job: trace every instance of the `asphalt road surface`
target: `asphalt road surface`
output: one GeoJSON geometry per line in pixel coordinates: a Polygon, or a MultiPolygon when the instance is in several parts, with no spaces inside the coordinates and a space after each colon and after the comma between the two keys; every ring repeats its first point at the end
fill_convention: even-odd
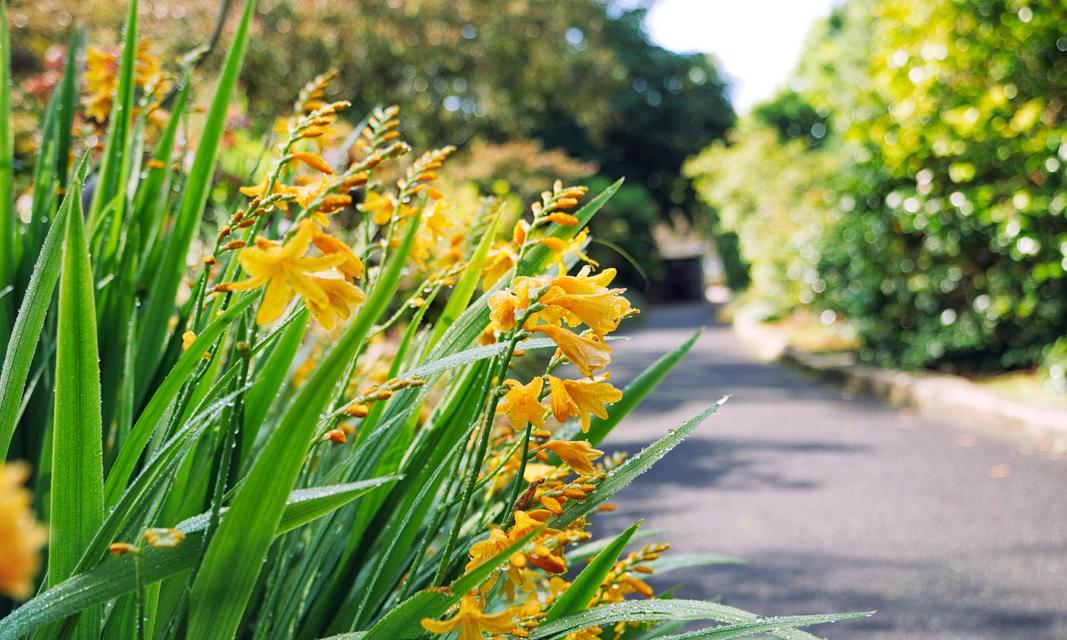
{"type": "Polygon", "coordinates": [[[727,393],[734,397],[655,467],[617,495],[618,512],[598,516],[597,530],[609,535],[643,516],[647,528],[664,528],[677,553],[713,552],[745,557],[748,564],[696,568],[673,572],[656,583],[660,588],[680,584],[679,597],[714,598],[765,615],[877,610],[875,617],[810,629],[832,640],[855,638],[871,640],[1067,640],[1067,460],[1056,460],[1022,442],[973,434],[932,420],[920,419],[868,397],[849,397],[838,387],[748,356],[729,329],[715,323],[711,307],[696,305],[651,309],[626,343],[616,344],[612,378],[621,384],[704,325],[707,329],[689,356],[610,437],[603,448],[636,451],[727,393]]]}

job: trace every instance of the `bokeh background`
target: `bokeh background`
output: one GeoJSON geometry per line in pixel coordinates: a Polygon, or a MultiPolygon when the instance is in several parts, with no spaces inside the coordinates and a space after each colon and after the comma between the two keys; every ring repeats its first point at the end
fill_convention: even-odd
{"type": "MultiPolygon", "coordinates": [[[[1021,393],[1056,399],[1067,392],[1067,194],[1064,190],[1067,77],[1067,10],[1060,0],[869,0],[727,3],[716,0],[627,2],[596,0],[263,0],[259,9],[223,168],[237,186],[258,157],[259,141],[309,78],[333,66],[340,71],[334,97],[352,100],[356,115],[382,103],[402,106],[405,137],[420,147],[455,143],[463,150],[448,173],[455,185],[512,200],[516,211],[555,177],[599,188],[622,176],[628,182],[594,223],[593,257],[617,268],[634,297],[658,301],[696,297],[733,298],[732,315],[802,327],[828,348],[852,350],[863,360],[893,367],[1000,376],[1021,393]]],[[[43,0],[11,3],[17,107],[29,118],[40,111],[62,70],[64,41],[73,35],[100,47],[118,43],[124,3],[114,0],[43,0]]],[[[142,27],[149,50],[168,64],[228,33],[235,13],[227,0],[145,0],[142,27]]],[[[209,84],[222,53],[213,48],[197,72],[209,84]]],[[[18,140],[19,155],[28,163],[35,149],[32,131],[18,140]]]]}

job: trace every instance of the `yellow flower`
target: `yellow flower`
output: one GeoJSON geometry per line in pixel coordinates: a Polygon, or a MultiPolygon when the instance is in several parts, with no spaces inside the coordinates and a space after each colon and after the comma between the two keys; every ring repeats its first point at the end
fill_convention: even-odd
{"type": "Polygon", "coordinates": [[[280,187],[280,191],[294,196],[300,207],[305,208],[309,207],[313,201],[321,195],[333,185],[331,181],[328,177],[322,176],[317,179],[306,180],[302,184],[295,186],[284,185],[280,187]]]}
{"type": "Polygon", "coordinates": [[[160,60],[148,52],[149,43],[145,41],[138,42],[135,66],[134,83],[143,89],[154,90],[159,87],[162,80],[162,66],[160,60]]]}
{"type": "MultiPolygon", "coordinates": [[[[601,293],[605,291],[616,275],[616,270],[612,268],[602,270],[595,275],[590,275],[590,266],[583,267],[575,276],[563,275],[552,279],[552,286],[562,289],[565,293],[581,295],[601,293]]],[[[619,288],[616,292],[622,292],[619,288]]]]}
{"type": "Polygon", "coordinates": [[[588,229],[583,229],[570,240],[550,236],[539,239],[539,243],[549,248],[553,254],[553,264],[558,267],[558,275],[564,275],[567,271],[565,260],[566,255],[573,254],[580,260],[594,267],[599,266],[597,262],[583,252],[588,236],[588,229]]]}
{"type": "Polygon", "coordinates": [[[619,294],[623,289],[606,289],[600,292],[584,294],[566,293],[562,287],[553,286],[539,299],[542,304],[564,311],[561,316],[573,327],[584,323],[597,334],[602,336],[616,330],[623,317],[630,310],[630,303],[619,294]]]}
{"type": "Polygon", "coordinates": [[[562,212],[555,212],[547,215],[547,220],[558,224],[562,226],[576,226],[579,224],[579,220],[573,215],[562,212]]]}
{"type": "Polygon", "coordinates": [[[454,207],[443,199],[438,199],[423,217],[425,222],[424,227],[432,236],[437,241],[444,239],[453,225],[452,217],[449,214],[454,207]]]}
{"type": "Polygon", "coordinates": [[[494,614],[486,614],[483,610],[484,604],[474,591],[462,597],[458,611],[450,620],[439,621],[428,618],[421,620],[421,625],[426,631],[436,634],[446,634],[459,629],[458,640],[483,640],[483,631],[492,634],[509,634],[517,630],[515,616],[523,610],[523,606],[511,607],[494,614]]]}
{"type": "Polygon", "coordinates": [[[334,174],[334,170],[324,158],[320,154],[298,151],[291,154],[292,159],[302,163],[313,169],[322,173],[330,175],[334,174]]]}
{"type": "Polygon", "coordinates": [[[608,416],[604,406],[618,401],[622,396],[622,392],[607,382],[607,375],[590,380],[564,380],[549,375],[552,413],[556,420],[562,423],[571,417],[580,417],[582,432],[588,432],[590,424],[590,414],[606,420],[608,416]]]}
{"type": "MultiPolygon", "coordinates": [[[[87,47],[86,52],[85,84],[86,88],[85,105],[85,113],[87,117],[99,123],[105,122],[109,116],[118,82],[117,77],[119,66],[119,52],[117,48],[106,49],[93,47],[87,47]]],[[[134,83],[143,89],[154,90],[160,87],[162,79],[161,63],[157,58],[148,53],[148,42],[139,42],[137,48],[134,76],[134,83]]]]}
{"type": "Polygon", "coordinates": [[[374,224],[381,226],[389,223],[396,209],[396,203],[392,196],[383,196],[375,192],[368,192],[366,199],[363,204],[359,205],[359,209],[364,212],[371,214],[374,224]]]}
{"type": "Polygon", "coordinates": [[[31,508],[31,496],[29,491],[21,487],[30,473],[25,463],[0,464],[0,594],[17,599],[24,599],[32,593],[33,579],[39,567],[40,560],[38,552],[47,539],[47,532],[36,523],[31,508]]]}
{"type": "Polygon", "coordinates": [[[514,250],[510,244],[502,241],[494,245],[483,263],[479,265],[483,272],[483,279],[482,283],[483,289],[489,289],[513,268],[517,256],[514,250]]]}
{"type": "Polygon", "coordinates": [[[85,106],[85,113],[87,117],[101,123],[106,121],[111,110],[112,98],[117,86],[117,72],[118,68],[117,57],[114,53],[95,47],[87,47],[86,52],[86,65],[84,77],[86,89],[85,106]]]}
{"type": "Polygon", "coordinates": [[[518,299],[517,306],[523,308],[528,306],[533,295],[535,293],[546,288],[551,283],[551,277],[547,276],[542,276],[530,277],[520,276],[513,279],[510,289],[514,292],[518,299]]]}
{"type": "Polygon", "coordinates": [[[144,531],[143,536],[146,542],[154,548],[174,548],[181,544],[185,538],[185,533],[177,529],[171,528],[149,528],[144,531]]]}
{"type": "Polygon", "coordinates": [[[468,571],[488,561],[506,549],[512,542],[509,538],[508,534],[498,528],[492,528],[490,532],[489,538],[485,540],[474,543],[469,552],[471,558],[464,569],[468,571]]]}
{"type": "Polygon", "coordinates": [[[362,279],[365,274],[365,268],[363,263],[345,242],[315,227],[313,231],[312,242],[324,255],[343,255],[345,260],[336,267],[340,272],[349,278],[356,279],[362,279]]]}
{"type": "Polygon", "coordinates": [[[303,257],[310,246],[315,229],[313,221],[305,220],[300,223],[297,233],[284,245],[262,238],[257,238],[255,246],[242,250],[238,261],[250,276],[247,280],[219,285],[218,291],[244,291],[267,285],[257,317],[257,323],[266,324],[278,319],[295,295],[300,294],[322,325],[330,329],[336,316],[348,317],[348,306],[362,302],[363,293],[333,269],[346,262],[346,256],[340,253],[310,258],[303,257]]]}
{"type": "Polygon", "coordinates": [[[328,274],[315,276],[310,279],[327,295],[325,302],[315,298],[305,298],[309,308],[320,325],[327,330],[333,329],[338,319],[347,319],[350,315],[350,309],[364,302],[365,296],[362,290],[349,282],[338,274],[328,274]]]}
{"type": "Polygon", "coordinates": [[[549,573],[558,574],[566,573],[567,569],[566,560],[562,554],[554,551],[546,545],[536,545],[531,552],[525,555],[527,561],[534,566],[539,568],[549,573]]]}
{"type": "Polygon", "coordinates": [[[516,323],[516,304],[518,300],[514,294],[508,291],[500,291],[491,295],[488,301],[490,309],[490,320],[492,327],[498,331],[503,332],[509,331],[515,327],[516,323]]]}
{"type": "Polygon", "coordinates": [[[550,440],[542,446],[555,454],[574,471],[583,474],[591,474],[596,471],[591,462],[603,455],[603,451],[593,449],[588,441],[568,441],[550,440]]]}
{"type": "Polygon", "coordinates": [[[601,341],[588,337],[578,335],[564,328],[553,325],[538,325],[530,330],[543,333],[555,342],[560,352],[586,376],[592,377],[595,371],[605,368],[610,362],[611,347],[601,341]]]}
{"type": "MultiPolygon", "coordinates": [[[[514,513],[514,523],[509,534],[509,542],[512,543],[516,542],[531,532],[545,524],[535,519],[525,511],[517,509],[514,513]]],[[[555,533],[555,530],[547,529],[543,532],[547,534],[555,533]]]]}
{"type": "Polygon", "coordinates": [[[516,429],[524,429],[527,423],[531,423],[539,428],[544,426],[545,407],[541,403],[539,398],[543,385],[542,377],[537,377],[525,386],[513,379],[508,379],[504,383],[508,390],[498,406],[496,412],[498,414],[506,414],[510,425],[516,429]]]}
{"type": "MultiPolygon", "coordinates": [[[[252,198],[263,195],[266,191],[267,185],[267,179],[265,178],[264,180],[254,185],[241,186],[238,190],[243,195],[247,197],[252,198]]],[[[281,192],[277,183],[273,187],[273,192],[276,193],[281,192]]],[[[284,208],[284,203],[278,203],[284,208]]]]}

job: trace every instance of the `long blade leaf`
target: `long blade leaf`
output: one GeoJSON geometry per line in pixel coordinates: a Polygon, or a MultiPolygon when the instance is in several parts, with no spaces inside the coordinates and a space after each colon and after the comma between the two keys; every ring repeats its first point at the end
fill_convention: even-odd
{"type": "Polygon", "coordinates": [[[18,420],[22,394],[40,337],[49,305],[59,277],[62,245],[66,224],[73,202],[80,202],[81,188],[86,164],[83,160],[76,179],[53,221],[34,267],[14,324],[0,375],[0,460],[5,459],[18,420]]]}
{"type": "Polygon", "coordinates": [[[724,397],[714,404],[624,462],[622,465],[611,470],[592,493],[585,500],[567,502],[562,514],[550,521],[550,527],[560,528],[587,514],[646,471],[671,450],[680,443],[702,422],[724,404],[728,398],[724,397]]]}
{"type": "MultiPolygon", "coordinates": [[[[131,556],[115,556],[107,559],[91,571],[77,575],[42,593],[0,621],[0,640],[15,640],[49,623],[63,619],[87,608],[104,603],[134,591],[137,582],[135,564],[131,556]]],[[[289,497],[278,525],[277,535],[290,531],[349,503],[383,484],[395,481],[395,476],[342,485],[294,491],[289,497]]],[[[176,525],[186,536],[184,542],[175,548],[150,550],[145,557],[145,583],[152,583],[178,574],[191,568],[199,554],[203,534],[208,522],[209,514],[201,514],[176,525]]]]}
{"type": "Polygon", "coordinates": [[[559,596],[546,613],[546,621],[552,621],[587,609],[592,599],[624,549],[640,525],[639,520],[618,536],[593,559],[574,580],[569,588],[559,596]]]}
{"type": "MultiPolygon", "coordinates": [[[[75,200],[68,217],[58,307],[58,312],[51,504],[51,539],[48,549],[48,584],[54,586],[70,575],[103,519],[102,422],[100,400],[100,377],[93,279],[79,198],[75,200]]],[[[95,637],[99,622],[90,615],[79,620],[76,636],[86,638],[95,637]]]]}

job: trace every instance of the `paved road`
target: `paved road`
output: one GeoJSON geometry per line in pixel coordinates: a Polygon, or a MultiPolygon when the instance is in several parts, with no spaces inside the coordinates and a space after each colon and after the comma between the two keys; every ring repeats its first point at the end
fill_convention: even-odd
{"type": "Polygon", "coordinates": [[[912,416],[868,398],[848,398],[837,388],[781,367],[759,363],[745,353],[729,329],[714,323],[712,309],[697,305],[652,309],[627,343],[616,346],[614,378],[623,383],[701,326],[710,325],[687,359],[606,442],[607,448],[636,451],[726,393],[734,394],[729,403],[652,470],[618,495],[619,512],[598,519],[600,532],[618,531],[640,516],[647,527],[668,529],[676,552],[714,552],[746,557],[749,564],[684,570],[663,578],[660,587],[682,583],[681,594],[691,597],[722,597],[724,602],[768,615],[878,609],[875,617],[816,629],[830,639],[901,640],[1065,640],[1067,631],[1067,461],[1025,451],[1019,443],[983,437],[912,416]]]}

